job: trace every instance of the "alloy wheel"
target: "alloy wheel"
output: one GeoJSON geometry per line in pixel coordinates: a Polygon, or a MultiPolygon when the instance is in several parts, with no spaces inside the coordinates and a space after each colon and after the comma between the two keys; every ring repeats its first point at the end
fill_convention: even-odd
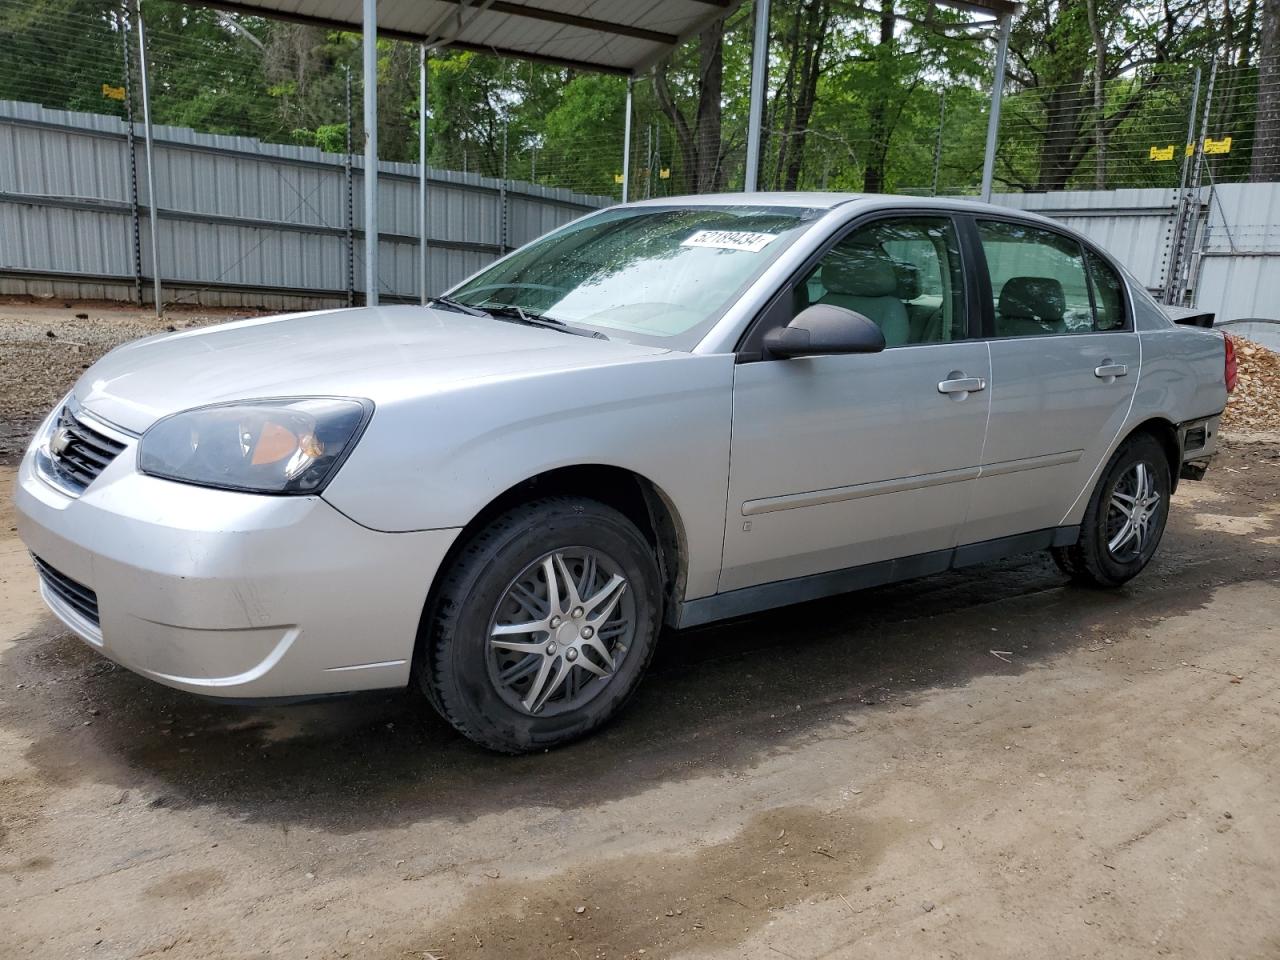
{"type": "Polygon", "coordinates": [[[1155,471],[1146,461],[1137,461],[1117,481],[1112,490],[1107,512],[1106,529],[1108,553],[1118,561],[1128,561],[1142,555],[1156,531],[1162,499],[1155,480],[1155,471]]]}
{"type": "Polygon", "coordinates": [[[487,640],[489,677],[496,691],[508,705],[528,715],[549,716],[576,709],[598,695],[615,675],[633,645],[636,623],[633,594],[618,564],[598,550],[585,547],[568,547],[548,553],[527,566],[508,586],[491,617],[487,640]]]}

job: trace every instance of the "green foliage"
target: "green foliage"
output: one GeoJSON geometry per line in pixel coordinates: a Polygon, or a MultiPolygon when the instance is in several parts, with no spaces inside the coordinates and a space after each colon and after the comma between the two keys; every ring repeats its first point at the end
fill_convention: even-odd
{"type": "MultiPolygon", "coordinates": [[[[1223,56],[1209,135],[1235,137],[1233,152],[1210,163],[1215,178],[1247,177],[1257,94],[1259,4],[1229,0],[1164,0],[1158,9],[1115,0],[1030,0],[1014,25],[996,181],[1017,189],[1175,184],[1182,163],[1150,161],[1150,146],[1184,145],[1193,66],[1223,56]]],[[[981,171],[993,45],[990,32],[967,27],[979,14],[936,6],[928,0],[774,0],[761,183],[770,187],[928,192],[950,193],[975,191],[981,171]]],[[[162,0],[144,0],[154,120],[160,123],[345,151],[349,132],[361,144],[361,37],[162,0]]],[[[431,55],[428,142],[432,165],[616,196],[621,169],[626,82],[619,78],[446,49],[431,55]]],[[[137,105],[137,39],[120,4],[101,0],[0,0],[0,34],[8,38],[0,66],[0,98],[123,116],[126,104],[103,96],[102,85],[123,86],[128,46],[137,105]]],[[[751,48],[751,7],[729,13],[722,40],[723,79],[713,143],[698,145],[729,190],[743,183],[751,48]]],[[[632,195],[664,195],[693,182],[671,118],[661,110],[649,76],[634,82],[632,195]]],[[[379,153],[385,160],[416,160],[418,145],[418,46],[384,39],[378,43],[379,153]]],[[[696,37],[657,67],[680,115],[697,118],[704,74],[696,37]]]]}

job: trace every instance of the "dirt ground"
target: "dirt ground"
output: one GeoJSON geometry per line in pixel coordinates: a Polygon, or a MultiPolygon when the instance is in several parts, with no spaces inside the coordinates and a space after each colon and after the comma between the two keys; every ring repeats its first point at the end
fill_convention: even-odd
{"type": "Polygon", "coordinates": [[[461,739],[409,694],[373,695],[268,710],[215,705],[144,681],[95,655],[42,610],[27,555],[12,533],[11,467],[0,467],[0,958],[512,958],[1002,958],[1280,958],[1280,435],[1229,439],[1205,482],[1180,486],[1166,540],[1149,571],[1111,594],[1069,587],[1044,555],[1035,555],[664,637],[653,671],[625,715],[587,743],[520,759],[491,756],[461,739]]]}

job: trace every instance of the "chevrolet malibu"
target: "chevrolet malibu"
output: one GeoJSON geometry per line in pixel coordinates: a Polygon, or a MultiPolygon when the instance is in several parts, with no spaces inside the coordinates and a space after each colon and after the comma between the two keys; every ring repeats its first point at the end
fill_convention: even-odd
{"type": "Polygon", "coordinates": [[[567,742],[604,724],[636,690],[662,627],[680,628],[1045,548],[1074,581],[1114,588],[1140,573],[1158,547],[1178,478],[1203,476],[1235,370],[1231,340],[1194,322],[1176,324],[1112,258],[1085,239],[1048,220],[979,203],[831,194],[743,194],[642,202],[589,214],[494,263],[427,306],[383,306],[261,318],[157,336],[117,348],[89,369],[41,427],[22,463],[15,492],[20,526],[49,608],[88,645],[147,678],[196,694],[251,702],[412,685],[467,737],[498,751],[521,752],[567,742]]]}

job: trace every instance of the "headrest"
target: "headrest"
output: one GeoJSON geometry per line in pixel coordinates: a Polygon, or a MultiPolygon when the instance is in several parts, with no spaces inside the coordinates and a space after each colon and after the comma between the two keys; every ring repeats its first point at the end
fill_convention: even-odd
{"type": "Polygon", "coordinates": [[[1000,318],[1038,320],[1043,322],[1058,323],[1062,321],[1065,310],[1065,294],[1060,282],[1053,278],[1021,276],[1008,279],[1000,292],[998,308],[1000,318]]]}
{"type": "Polygon", "coordinates": [[[823,265],[821,273],[821,283],[828,292],[841,295],[869,297],[896,297],[898,290],[898,279],[892,261],[874,249],[856,247],[851,249],[833,251],[830,257],[823,265]]]}

